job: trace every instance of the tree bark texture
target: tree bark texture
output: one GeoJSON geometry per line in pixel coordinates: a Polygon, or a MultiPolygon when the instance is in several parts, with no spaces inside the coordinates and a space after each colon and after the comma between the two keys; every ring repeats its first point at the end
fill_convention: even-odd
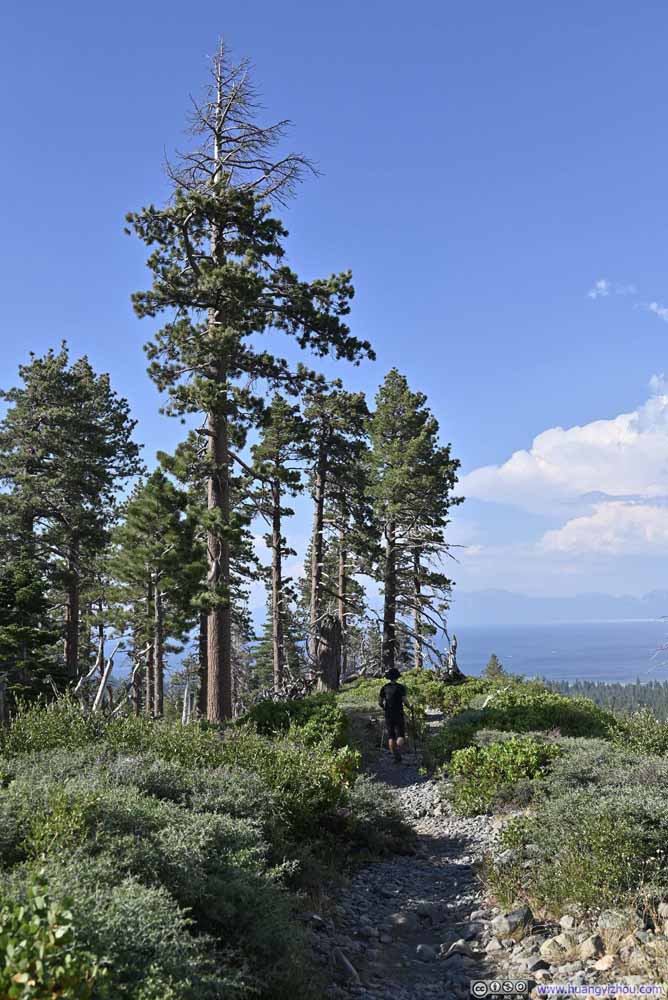
{"type": "MultiPolygon", "coordinates": [[[[153,715],[154,695],[154,645],[152,641],[146,653],[145,687],[144,710],[145,714],[150,717],[153,715]]],[[[147,588],[147,625],[149,625],[149,635],[152,633],[150,628],[153,605],[153,588],[150,582],[147,588]]]]}
{"type": "Polygon", "coordinates": [[[163,604],[159,578],[156,578],[154,601],[154,700],[153,713],[156,718],[162,717],[164,713],[164,625],[163,604]]]}
{"type": "Polygon", "coordinates": [[[205,719],[207,712],[208,658],[207,637],[208,617],[206,611],[201,610],[199,616],[199,632],[198,643],[199,665],[198,673],[199,675],[199,687],[197,708],[200,717],[205,719]]]}
{"type": "Polygon", "coordinates": [[[318,658],[319,637],[321,629],[321,596],[324,540],[323,536],[324,526],[325,474],[324,463],[321,459],[316,472],[314,487],[314,512],[311,547],[311,583],[310,606],[310,654],[315,670],[319,673],[318,658]]]}
{"type": "Polygon", "coordinates": [[[273,668],[273,685],[275,690],[279,690],[283,683],[283,657],[284,653],[282,599],[282,546],[281,523],[281,491],[279,482],[275,480],[271,483],[272,503],[272,560],[271,575],[272,597],[272,646],[273,668]]]}
{"type": "Polygon", "coordinates": [[[385,672],[395,667],[396,631],[396,592],[397,588],[396,573],[396,524],[391,520],[386,527],[386,552],[384,578],[384,604],[382,650],[382,665],[385,672]]]}
{"type": "Polygon", "coordinates": [[[423,666],[423,656],[421,634],[422,623],[421,608],[421,578],[420,549],[416,547],[413,553],[413,567],[414,631],[414,665],[415,669],[421,669],[423,666]]]}
{"type": "Polygon", "coordinates": [[[346,566],[347,554],[345,546],[345,531],[340,528],[339,535],[338,594],[338,617],[340,625],[341,642],[340,647],[340,666],[337,685],[338,689],[341,677],[345,677],[347,669],[347,629],[346,624],[347,570],[346,566]]]}
{"type": "Polygon", "coordinates": [[[66,591],[65,633],[64,656],[67,673],[72,680],[78,676],[80,603],[80,569],[79,565],[80,549],[80,540],[76,531],[72,536],[69,544],[66,591]]]}
{"type": "MultiPolygon", "coordinates": [[[[208,568],[208,585],[214,601],[208,615],[207,636],[208,687],[207,692],[207,719],[217,722],[232,718],[231,637],[230,577],[230,546],[228,537],[222,536],[214,529],[207,532],[208,568]]],[[[229,451],[227,419],[225,415],[209,413],[207,422],[209,458],[212,470],[208,480],[208,510],[218,512],[224,526],[229,526],[230,519],[229,468],[229,451]]]]}
{"type": "Polygon", "coordinates": [[[319,691],[327,691],[336,690],[338,686],[338,675],[340,662],[341,632],[340,622],[337,616],[328,613],[324,615],[320,627],[316,652],[317,669],[319,676],[317,687],[319,691]]]}

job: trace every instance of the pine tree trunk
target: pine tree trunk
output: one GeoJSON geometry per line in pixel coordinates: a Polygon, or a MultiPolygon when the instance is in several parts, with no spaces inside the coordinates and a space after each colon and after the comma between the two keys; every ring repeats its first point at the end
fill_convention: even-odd
{"type": "Polygon", "coordinates": [[[420,549],[416,547],[413,553],[413,586],[414,592],[413,596],[414,604],[414,665],[415,669],[422,669],[423,665],[423,658],[421,634],[422,623],[421,618],[421,580],[420,549]]]}
{"type": "Polygon", "coordinates": [[[318,643],[319,677],[316,690],[323,691],[329,691],[338,689],[338,674],[340,662],[341,631],[340,622],[337,616],[329,613],[323,615],[321,624],[318,643]]]}
{"type": "Polygon", "coordinates": [[[396,524],[391,520],[386,526],[386,553],[384,579],[384,604],[382,650],[382,665],[385,672],[395,667],[396,635],[396,524]]]}
{"type": "Polygon", "coordinates": [[[162,717],[164,713],[164,639],[163,602],[159,579],[156,575],[154,599],[154,698],[153,712],[154,717],[162,717]]]}
{"type": "MultiPolygon", "coordinates": [[[[145,693],[145,700],[144,709],[146,716],[153,717],[154,673],[153,665],[154,661],[154,643],[151,642],[147,651],[146,656],[145,693]]],[[[153,584],[149,582],[147,589],[147,635],[151,637],[152,631],[152,624],[151,620],[153,612],[153,584]]]]}
{"type": "MultiPolygon", "coordinates": [[[[213,603],[208,616],[207,633],[207,656],[208,674],[207,697],[207,719],[218,722],[232,717],[231,637],[230,576],[230,546],[228,538],[220,536],[217,530],[210,530],[207,534],[208,564],[208,585],[212,595],[213,603]]],[[[218,512],[225,528],[230,522],[229,467],[229,453],[227,416],[210,413],[207,420],[209,458],[212,468],[208,483],[208,510],[218,512]]],[[[221,373],[219,380],[224,381],[221,373]]]]}
{"type": "Polygon", "coordinates": [[[310,638],[310,656],[314,669],[320,674],[319,653],[321,625],[321,597],[322,575],[324,540],[323,541],[325,485],[324,463],[320,459],[315,477],[314,490],[314,512],[311,548],[310,638]]]}
{"type": "Polygon", "coordinates": [[[152,643],[146,654],[145,700],[144,711],[147,716],[153,717],[154,695],[154,647],[152,643]]]}
{"type": "Polygon", "coordinates": [[[272,562],[271,573],[272,595],[272,638],[273,682],[274,690],[279,690],[283,683],[283,645],[282,582],[282,546],[281,523],[281,491],[279,482],[274,480],[271,487],[272,495],[272,562]]]}
{"type": "Polygon", "coordinates": [[[69,546],[66,591],[65,643],[64,652],[65,664],[68,676],[72,679],[78,677],[79,667],[79,632],[80,610],[80,569],[79,565],[80,547],[80,540],[76,531],[72,536],[69,546]]]}
{"type": "MultiPolygon", "coordinates": [[[[130,694],[130,698],[132,707],[132,711],[135,716],[140,716],[142,707],[142,692],[141,669],[133,669],[133,677],[130,694]]],[[[141,641],[135,628],[133,635],[133,644],[135,656],[141,641]]],[[[133,666],[137,667],[137,660],[133,666]]]]}
{"type": "Polygon", "coordinates": [[[206,611],[200,611],[199,618],[199,638],[198,642],[199,662],[199,687],[197,707],[200,718],[205,718],[207,713],[207,695],[208,673],[207,658],[208,660],[207,635],[208,617],[206,611]]]}
{"type": "Polygon", "coordinates": [[[338,577],[338,614],[341,638],[340,647],[340,668],[338,674],[338,681],[347,674],[347,643],[346,612],[347,582],[347,572],[346,567],[347,553],[345,547],[345,532],[342,527],[339,532],[339,554],[338,577]]]}

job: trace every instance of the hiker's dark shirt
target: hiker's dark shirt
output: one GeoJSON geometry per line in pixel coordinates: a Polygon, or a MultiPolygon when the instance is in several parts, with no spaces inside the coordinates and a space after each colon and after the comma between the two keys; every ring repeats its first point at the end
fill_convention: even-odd
{"type": "Polygon", "coordinates": [[[383,709],[387,719],[398,720],[403,718],[404,710],[404,702],[407,696],[407,690],[405,686],[396,682],[392,681],[384,685],[379,692],[379,704],[383,709]]]}

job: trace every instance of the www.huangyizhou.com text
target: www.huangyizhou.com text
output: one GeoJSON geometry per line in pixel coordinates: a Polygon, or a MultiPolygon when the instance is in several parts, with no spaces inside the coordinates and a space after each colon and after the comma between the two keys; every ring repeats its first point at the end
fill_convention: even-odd
{"type": "Polygon", "coordinates": [[[534,995],[541,996],[594,996],[601,997],[624,996],[662,996],[666,991],[663,984],[630,985],[625,983],[588,985],[564,984],[553,983],[551,984],[538,984],[534,989],[534,995]]]}

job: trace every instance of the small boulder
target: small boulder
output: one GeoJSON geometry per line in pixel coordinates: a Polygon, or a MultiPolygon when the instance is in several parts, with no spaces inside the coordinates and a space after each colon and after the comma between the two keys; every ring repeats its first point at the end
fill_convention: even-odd
{"type": "Polygon", "coordinates": [[[565,950],[556,938],[552,937],[545,940],[540,946],[540,954],[552,964],[558,964],[564,956],[565,950]]]}
{"type": "Polygon", "coordinates": [[[442,921],[442,908],[440,904],[426,901],[422,901],[417,904],[415,912],[421,917],[424,918],[429,919],[432,924],[436,924],[442,921]]]}
{"type": "Polygon", "coordinates": [[[603,941],[599,934],[594,934],[585,939],[579,946],[578,951],[579,956],[583,961],[600,957],[605,950],[603,941]]]}
{"type": "Polygon", "coordinates": [[[448,946],[444,953],[446,959],[452,956],[457,955],[463,956],[467,958],[475,958],[474,954],[472,950],[465,940],[462,937],[448,946]]]}
{"type": "Polygon", "coordinates": [[[566,931],[563,931],[557,935],[554,939],[565,951],[572,951],[577,945],[577,941],[574,935],[566,931]]]}
{"type": "Polygon", "coordinates": [[[566,963],[559,967],[559,973],[562,975],[570,976],[583,970],[583,963],[579,961],[574,961],[572,962],[566,963]]]}
{"type": "Polygon", "coordinates": [[[664,920],[668,919],[668,902],[661,902],[658,907],[658,915],[664,920]]]}
{"type": "Polygon", "coordinates": [[[485,952],[494,952],[499,951],[504,949],[501,943],[498,938],[494,936],[490,940],[487,944],[485,948],[485,952]]]}
{"type": "Polygon", "coordinates": [[[606,910],[601,913],[596,923],[600,929],[624,929],[635,920],[628,914],[613,910],[606,910]]]}
{"type": "Polygon", "coordinates": [[[526,963],[526,971],[532,974],[540,970],[545,970],[549,968],[549,963],[543,958],[539,956],[533,956],[526,963]]]}
{"type": "Polygon", "coordinates": [[[609,954],[602,957],[597,961],[595,963],[593,967],[596,971],[608,971],[612,966],[614,962],[614,956],[609,954]]]}
{"type": "Polygon", "coordinates": [[[411,910],[397,912],[391,915],[389,919],[389,923],[396,932],[401,933],[410,933],[418,930],[420,926],[418,914],[411,910]]]}
{"type": "Polygon", "coordinates": [[[571,930],[575,928],[576,924],[575,917],[571,914],[565,914],[560,918],[559,923],[562,929],[567,930],[571,930]]]}
{"type": "Polygon", "coordinates": [[[427,944],[418,944],[416,948],[416,954],[419,959],[424,962],[433,962],[439,957],[435,948],[427,944]]]}
{"type": "Polygon", "coordinates": [[[508,913],[497,916],[491,922],[491,927],[494,934],[500,937],[507,937],[530,926],[533,921],[533,915],[531,909],[526,904],[508,913]]]}

